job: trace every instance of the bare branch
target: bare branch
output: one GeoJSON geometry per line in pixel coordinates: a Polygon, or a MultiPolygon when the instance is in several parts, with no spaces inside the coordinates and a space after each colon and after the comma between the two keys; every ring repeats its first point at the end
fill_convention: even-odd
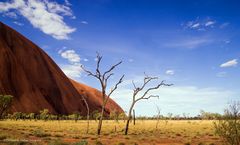
{"type": "Polygon", "coordinates": [[[137,102],[144,99],[147,100],[150,98],[154,97],[159,98],[159,96],[157,95],[151,95],[147,97],[143,96],[137,99],[136,98],[136,102],[137,102]]]}
{"type": "Polygon", "coordinates": [[[117,89],[118,85],[122,83],[123,81],[123,79],[125,75],[123,75],[115,85],[114,88],[113,87],[108,95],[109,98],[113,92],[117,89]]]}
{"type": "Polygon", "coordinates": [[[133,80],[132,79],[132,83],[134,87],[134,90],[138,89],[137,88],[133,80]]]}
{"type": "Polygon", "coordinates": [[[108,70],[103,74],[103,78],[105,78],[105,76],[113,70],[115,69],[113,68],[115,68],[123,62],[121,61],[119,62],[118,63],[114,65],[108,70]]]}
{"type": "Polygon", "coordinates": [[[160,97],[157,95],[150,95],[150,96],[142,98],[143,99],[147,99],[155,97],[158,98],[160,97]]]}
{"type": "Polygon", "coordinates": [[[153,80],[158,79],[158,77],[152,77],[148,76],[144,71],[145,78],[144,76],[144,82],[141,87],[135,87],[137,86],[133,83],[135,89],[134,90],[134,99],[135,101],[135,96],[141,91],[144,89],[147,84],[153,80]]]}
{"type": "Polygon", "coordinates": [[[92,76],[97,78],[99,77],[95,74],[94,74],[90,71],[86,69],[85,69],[83,65],[81,65],[81,68],[86,72],[88,76],[92,76]]]}
{"type": "Polygon", "coordinates": [[[97,65],[96,70],[96,74],[100,79],[101,75],[100,68],[99,69],[100,65],[102,59],[102,55],[101,57],[97,51],[97,65]]]}
{"type": "Polygon", "coordinates": [[[115,74],[113,73],[112,73],[108,75],[105,80],[107,82],[108,79],[113,75],[115,74]]]}

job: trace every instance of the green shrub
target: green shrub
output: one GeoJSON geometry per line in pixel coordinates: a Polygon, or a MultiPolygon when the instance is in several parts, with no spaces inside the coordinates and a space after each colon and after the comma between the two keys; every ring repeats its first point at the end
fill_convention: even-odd
{"type": "Polygon", "coordinates": [[[96,145],[103,145],[103,143],[97,140],[96,143],[96,145]]]}
{"type": "Polygon", "coordinates": [[[48,134],[41,130],[35,130],[33,133],[34,136],[39,137],[46,137],[51,135],[49,134],[48,134]]]}
{"type": "Polygon", "coordinates": [[[86,140],[82,140],[82,141],[72,144],[74,145],[88,145],[88,142],[86,140]]]}
{"type": "Polygon", "coordinates": [[[50,142],[49,141],[48,145],[69,145],[67,143],[63,143],[62,140],[55,140],[50,142]]]}
{"type": "Polygon", "coordinates": [[[225,113],[223,117],[219,118],[218,122],[214,122],[215,133],[221,137],[226,144],[231,145],[239,145],[240,143],[240,119],[239,121],[240,115],[240,102],[236,102],[231,105],[230,105],[228,109],[225,110],[225,113]]]}
{"type": "Polygon", "coordinates": [[[7,135],[3,134],[0,134],[0,140],[3,140],[7,138],[7,135]]]}

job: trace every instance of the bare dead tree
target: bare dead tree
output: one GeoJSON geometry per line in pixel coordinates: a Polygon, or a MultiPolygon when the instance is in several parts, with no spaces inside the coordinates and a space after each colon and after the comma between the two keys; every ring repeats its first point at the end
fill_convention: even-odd
{"type": "Polygon", "coordinates": [[[100,53],[97,53],[97,61],[96,59],[97,64],[96,67],[96,71],[94,72],[92,72],[86,69],[82,66],[82,68],[88,75],[89,76],[95,77],[100,83],[102,91],[102,100],[101,109],[101,113],[98,125],[97,133],[99,136],[101,132],[102,122],[104,114],[105,107],[109,99],[113,92],[117,89],[118,85],[122,83],[124,76],[123,74],[122,76],[114,86],[114,87],[111,88],[108,94],[107,94],[106,90],[109,78],[115,74],[112,72],[116,67],[122,63],[122,61],[119,62],[114,65],[111,66],[110,69],[106,70],[105,72],[101,72],[100,67],[100,65],[102,58],[103,57],[98,54],[100,53]]]}
{"type": "Polygon", "coordinates": [[[157,119],[156,117],[157,121],[156,126],[156,131],[158,129],[158,125],[160,120],[160,115],[161,111],[158,106],[156,106],[157,108],[157,117],[156,115],[157,119]]]}
{"type": "Polygon", "coordinates": [[[88,134],[89,130],[89,119],[90,113],[89,106],[85,97],[86,96],[82,96],[82,98],[86,106],[87,110],[87,123],[86,134],[88,134]]]}
{"type": "Polygon", "coordinates": [[[134,82],[135,81],[132,81],[133,87],[134,85],[132,100],[131,106],[130,106],[128,114],[128,118],[126,124],[125,131],[125,135],[129,134],[128,133],[129,125],[129,123],[132,118],[132,111],[134,107],[134,106],[138,101],[143,100],[147,100],[151,98],[156,97],[158,98],[160,96],[156,95],[149,95],[148,97],[148,93],[153,90],[155,90],[161,87],[162,86],[170,86],[173,84],[165,84],[164,81],[163,81],[154,87],[150,87],[147,89],[146,90],[140,97],[137,97],[139,93],[143,91],[145,88],[151,81],[156,80],[159,78],[157,77],[153,77],[149,76],[144,73],[145,74],[144,81],[142,85],[143,86],[137,87],[134,82]]]}

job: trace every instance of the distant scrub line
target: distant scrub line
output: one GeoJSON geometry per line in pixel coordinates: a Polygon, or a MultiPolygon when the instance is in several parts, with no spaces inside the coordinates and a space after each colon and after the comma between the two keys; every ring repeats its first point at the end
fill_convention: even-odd
{"type": "MultiPolygon", "coordinates": [[[[80,113],[77,112],[72,114],[67,115],[57,114],[50,114],[48,109],[42,109],[44,110],[40,110],[39,113],[32,113],[14,112],[15,113],[5,115],[2,119],[20,120],[46,120],[44,121],[51,120],[76,120],[74,121],[81,120],[86,120],[87,118],[87,116],[81,116],[80,113]]],[[[113,120],[123,120],[127,117],[126,116],[124,113],[120,113],[120,114],[113,112],[115,113],[111,113],[109,117],[105,117],[105,119],[113,120]]],[[[94,120],[98,120],[100,116],[100,114],[98,110],[91,112],[90,117],[89,119],[94,120]]]]}
{"type": "MultiPolygon", "coordinates": [[[[44,121],[51,120],[76,120],[74,121],[81,120],[85,120],[88,118],[85,116],[81,116],[80,113],[77,112],[72,114],[67,115],[57,114],[51,114],[48,109],[42,109],[44,110],[40,110],[39,113],[32,113],[14,112],[15,113],[5,115],[2,119],[21,120],[46,120],[44,121]]],[[[178,115],[174,116],[166,116],[160,115],[160,117],[154,116],[151,117],[143,116],[136,117],[136,120],[158,120],[156,119],[163,120],[217,120],[223,116],[220,114],[201,111],[201,114],[197,116],[193,117],[183,117],[178,115]]],[[[127,118],[126,114],[124,113],[117,113],[113,111],[110,114],[108,117],[104,117],[105,120],[116,120],[114,121],[122,120],[126,120],[127,118]]],[[[99,120],[100,114],[101,113],[97,110],[91,113],[89,117],[90,120],[99,120]]]]}

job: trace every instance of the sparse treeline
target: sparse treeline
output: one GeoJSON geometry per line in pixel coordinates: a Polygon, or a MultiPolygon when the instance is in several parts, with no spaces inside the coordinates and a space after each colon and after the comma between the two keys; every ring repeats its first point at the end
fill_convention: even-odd
{"type": "MultiPolygon", "coordinates": [[[[51,120],[72,120],[76,122],[79,120],[87,120],[87,116],[82,116],[80,113],[76,112],[72,114],[67,115],[57,114],[51,114],[48,109],[42,109],[44,110],[40,110],[39,113],[31,113],[15,112],[11,114],[9,113],[2,117],[4,118],[1,119],[21,120],[42,120],[46,121],[51,120]]],[[[118,121],[119,120],[125,120],[126,116],[125,113],[119,113],[114,111],[113,113],[112,111],[108,117],[105,117],[105,119],[110,120],[115,120],[117,123],[118,121]]],[[[91,113],[90,114],[89,119],[92,120],[98,121],[100,117],[100,112],[97,110],[96,110],[91,113]]]]}
{"type": "MultiPolygon", "coordinates": [[[[31,113],[15,112],[11,114],[9,113],[5,115],[2,119],[21,120],[46,120],[44,121],[51,120],[72,120],[76,122],[79,120],[86,120],[88,116],[84,116],[80,115],[81,114],[77,112],[72,114],[67,115],[57,114],[52,114],[47,110],[49,109],[44,109],[37,113],[31,113]]],[[[134,119],[139,120],[187,120],[217,120],[220,118],[224,117],[225,116],[218,113],[215,113],[205,112],[201,110],[199,115],[195,116],[183,116],[177,115],[169,117],[168,115],[163,116],[165,115],[143,116],[138,116],[134,119]]],[[[107,120],[113,120],[116,122],[122,121],[126,121],[127,119],[127,115],[124,113],[119,113],[115,111],[111,111],[109,116],[105,116],[104,119],[107,120]]],[[[96,110],[91,113],[90,114],[89,119],[91,120],[98,121],[100,118],[100,112],[97,110],[96,110]]]]}

